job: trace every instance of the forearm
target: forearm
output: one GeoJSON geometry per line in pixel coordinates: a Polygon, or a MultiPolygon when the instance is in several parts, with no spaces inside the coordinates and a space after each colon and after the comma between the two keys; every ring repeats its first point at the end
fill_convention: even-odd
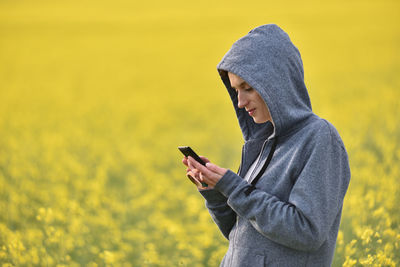
{"type": "Polygon", "coordinates": [[[291,203],[282,201],[276,197],[262,190],[256,189],[249,195],[245,194],[246,190],[250,185],[240,177],[231,171],[228,171],[216,185],[215,189],[219,190],[227,199],[228,205],[240,216],[250,221],[250,222],[258,232],[275,242],[299,250],[314,250],[319,248],[326,238],[329,226],[330,217],[319,220],[321,210],[313,210],[317,215],[312,217],[304,213],[301,206],[297,206],[291,203]]]}
{"type": "Polygon", "coordinates": [[[218,191],[213,189],[209,189],[207,190],[201,190],[199,191],[206,200],[206,206],[208,209],[212,218],[217,225],[224,236],[229,240],[229,234],[232,228],[236,221],[236,214],[228,204],[227,202],[227,198],[218,191]]]}

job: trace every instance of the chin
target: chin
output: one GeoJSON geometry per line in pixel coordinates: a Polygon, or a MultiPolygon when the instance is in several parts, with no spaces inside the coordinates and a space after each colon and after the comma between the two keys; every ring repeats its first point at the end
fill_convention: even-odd
{"type": "Polygon", "coordinates": [[[258,124],[264,123],[264,121],[261,121],[255,118],[253,118],[253,121],[258,124]]]}
{"type": "Polygon", "coordinates": [[[258,119],[253,117],[253,121],[258,124],[266,123],[266,122],[270,120],[266,119],[258,119]]]}

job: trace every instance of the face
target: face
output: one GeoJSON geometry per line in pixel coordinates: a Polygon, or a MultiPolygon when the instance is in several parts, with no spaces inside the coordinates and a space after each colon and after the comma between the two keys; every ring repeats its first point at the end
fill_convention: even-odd
{"type": "Polygon", "coordinates": [[[263,123],[269,121],[273,122],[268,108],[265,102],[258,92],[247,84],[243,79],[236,75],[232,73],[228,72],[229,80],[230,78],[231,87],[237,92],[238,96],[238,108],[244,108],[253,119],[255,123],[263,123]]]}

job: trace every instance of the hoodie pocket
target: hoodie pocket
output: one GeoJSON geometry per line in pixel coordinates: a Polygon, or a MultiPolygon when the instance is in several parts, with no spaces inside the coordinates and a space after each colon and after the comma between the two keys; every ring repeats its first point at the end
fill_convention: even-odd
{"type": "Polygon", "coordinates": [[[265,256],[263,255],[255,254],[250,257],[244,258],[240,261],[240,264],[233,266],[248,267],[262,267],[267,266],[265,260],[265,256]]]}
{"type": "Polygon", "coordinates": [[[254,264],[250,265],[251,266],[266,266],[265,263],[265,256],[263,255],[255,255],[254,260],[255,258],[255,260],[254,264]]]}
{"type": "Polygon", "coordinates": [[[252,251],[252,249],[240,247],[235,247],[234,252],[230,255],[228,255],[232,258],[230,260],[226,259],[224,260],[225,264],[220,266],[239,267],[262,267],[267,266],[266,261],[266,256],[257,252],[252,251]],[[226,264],[227,263],[229,263],[229,265],[226,264]]]}

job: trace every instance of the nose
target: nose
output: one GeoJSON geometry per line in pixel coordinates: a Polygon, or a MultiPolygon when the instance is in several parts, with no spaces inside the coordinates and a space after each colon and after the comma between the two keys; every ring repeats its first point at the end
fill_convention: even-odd
{"type": "Polygon", "coordinates": [[[239,108],[243,108],[247,105],[248,101],[245,95],[245,94],[242,93],[240,89],[238,92],[238,106],[239,108]]]}

